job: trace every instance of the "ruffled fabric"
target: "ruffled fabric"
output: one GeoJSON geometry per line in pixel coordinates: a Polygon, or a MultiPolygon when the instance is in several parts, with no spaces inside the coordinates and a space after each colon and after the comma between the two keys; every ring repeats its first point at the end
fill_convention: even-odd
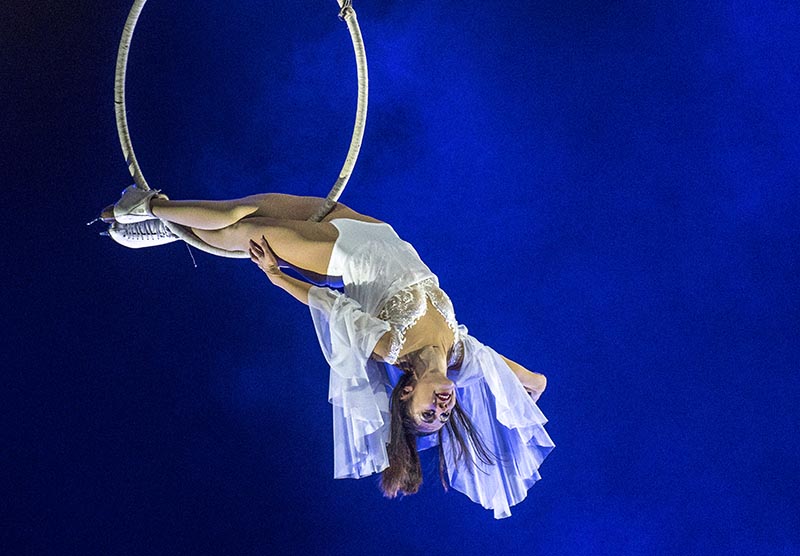
{"type": "Polygon", "coordinates": [[[471,454],[475,465],[471,468],[463,462],[456,464],[451,440],[445,432],[442,437],[447,470],[450,485],[487,509],[492,509],[497,520],[511,515],[510,507],[524,500],[530,487],[541,478],[538,469],[555,445],[543,427],[548,421],[500,355],[468,334],[466,327],[460,327],[465,351],[461,370],[448,374],[456,384],[458,402],[471,421],[495,459],[495,464],[482,463],[476,454],[471,454]]]}
{"type": "Polygon", "coordinates": [[[386,389],[388,379],[382,365],[369,358],[379,340],[389,329],[389,324],[362,311],[360,303],[330,288],[311,287],[309,291],[309,306],[321,349],[330,366],[329,400],[333,408],[334,478],[359,478],[380,472],[388,466],[386,447],[389,437],[389,399],[386,389]]]}
{"type": "MultiPolygon", "coordinates": [[[[448,373],[456,385],[456,398],[496,460],[494,464],[483,464],[475,454],[471,454],[475,465],[470,468],[463,461],[456,463],[450,438],[443,433],[443,446],[450,486],[493,512],[496,519],[511,516],[510,507],[525,499],[528,490],[540,477],[538,470],[554,445],[544,428],[547,419],[532,400],[503,359],[493,350],[469,335],[466,327],[460,325],[459,332],[464,344],[464,355],[461,370],[448,373]]],[[[383,471],[388,465],[386,446],[390,437],[389,393],[398,376],[390,377],[385,366],[370,359],[373,350],[383,334],[389,331],[389,324],[363,311],[359,303],[345,295],[326,288],[312,287],[309,292],[309,305],[321,348],[330,366],[329,400],[333,407],[334,473],[335,478],[359,478],[383,471]]],[[[432,435],[418,440],[418,450],[436,445],[436,436],[432,435]]]]}

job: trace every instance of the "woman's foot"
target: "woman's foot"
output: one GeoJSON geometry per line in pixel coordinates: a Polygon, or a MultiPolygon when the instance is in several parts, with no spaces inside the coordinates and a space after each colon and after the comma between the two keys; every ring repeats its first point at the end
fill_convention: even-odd
{"type": "Polygon", "coordinates": [[[113,207],[113,218],[116,222],[124,224],[134,223],[155,218],[150,206],[150,202],[152,198],[157,196],[166,199],[165,195],[159,195],[160,191],[156,190],[148,190],[142,189],[134,184],[128,187],[124,190],[120,199],[113,207]]]}
{"type": "Polygon", "coordinates": [[[150,219],[132,223],[128,223],[112,222],[106,234],[119,244],[131,248],[140,248],[161,245],[176,241],[181,238],[171,232],[161,220],[157,219],[150,219]]]}

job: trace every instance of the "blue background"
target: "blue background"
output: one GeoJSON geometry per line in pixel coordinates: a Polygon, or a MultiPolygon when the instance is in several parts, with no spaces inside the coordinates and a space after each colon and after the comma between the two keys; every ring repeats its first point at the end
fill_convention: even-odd
{"type": "MultiPolygon", "coordinates": [[[[550,379],[540,404],[557,447],[542,467],[543,478],[509,519],[495,522],[489,512],[437,484],[435,455],[424,454],[426,481],[420,494],[397,501],[382,499],[375,479],[334,481],[326,369],[306,309],[269,284],[251,263],[197,254],[197,269],[182,244],[128,251],[83,225],[131,182],[117,140],[113,111],[113,77],[117,43],[130,5],[121,1],[73,3],[46,1],[4,3],[1,25],[4,217],[3,332],[3,541],[6,554],[525,554],[572,555],[800,554],[798,312],[800,8],[795,2],[362,2],[356,4],[370,61],[370,110],[363,150],[343,202],[389,222],[416,247],[454,301],[458,318],[482,341],[550,379]]],[[[355,71],[349,39],[334,2],[150,2],[134,35],[128,78],[128,114],[135,148],[149,183],[175,198],[231,198],[268,191],[324,195],[337,175],[347,149],[355,107],[355,71]]]]}

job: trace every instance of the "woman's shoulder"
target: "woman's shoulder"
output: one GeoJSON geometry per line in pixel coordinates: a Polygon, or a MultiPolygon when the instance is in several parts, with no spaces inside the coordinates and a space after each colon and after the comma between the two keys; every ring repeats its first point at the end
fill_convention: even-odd
{"type": "Polygon", "coordinates": [[[390,357],[392,351],[393,335],[391,330],[384,333],[378,341],[373,350],[371,358],[376,361],[381,362],[386,362],[392,364],[394,363],[390,357]]]}

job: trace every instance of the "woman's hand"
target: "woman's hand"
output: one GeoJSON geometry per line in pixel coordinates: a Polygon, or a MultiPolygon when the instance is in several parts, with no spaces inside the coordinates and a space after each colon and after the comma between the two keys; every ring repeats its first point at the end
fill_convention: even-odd
{"type": "Polygon", "coordinates": [[[249,252],[251,260],[264,272],[271,281],[277,278],[284,276],[278,265],[278,259],[265,238],[262,234],[261,241],[257,243],[251,239],[250,244],[249,252]]]}
{"type": "Polygon", "coordinates": [[[514,373],[521,384],[534,402],[538,401],[542,394],[545,390],[547,385],[547,380],[545,375],[530,371],[517,363],[501,355],[500,356],[514,373]]]}
{"type": "Polygon", "coordinates": [[[532,377],[529,377],[523,384],[523,386],[534,402],[538,401],[545,389],[546,389],[547,381],[545,376],[539,373],[531,372],[532,377]]]}
{"type": "Polygon", "coordinates": [[[279,259],[269,245],[265,237],[262,235],[260,243],[250,240],[249,254],[252,261],[259,266],[269,279],[271,283],[283,289],[298,300],[307,305],[309,304],[309,292],[311,284],[292,277],[282,272],[279,266],[279,259]]]}

